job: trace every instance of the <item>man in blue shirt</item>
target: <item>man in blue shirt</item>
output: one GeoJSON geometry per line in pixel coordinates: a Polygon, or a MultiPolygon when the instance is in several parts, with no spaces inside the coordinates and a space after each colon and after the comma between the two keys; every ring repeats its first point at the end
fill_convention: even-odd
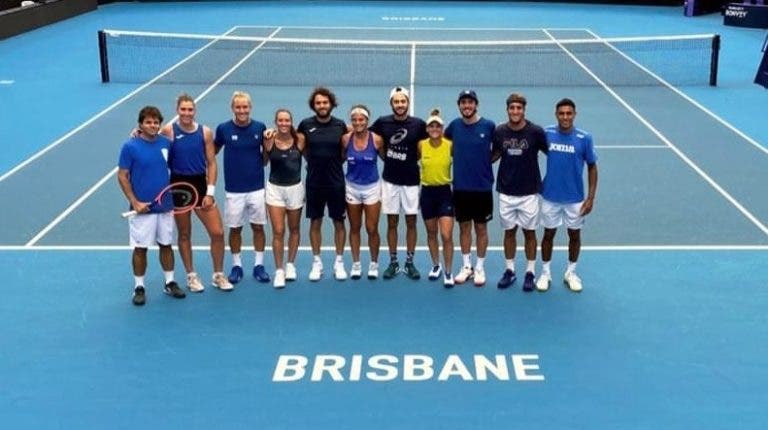
{"type": "Polygon", "coordinates": [[[477,111],[478,99],[474,90],[465,90],[460,93],[457,101],[460,117],[453,120],[445,130],[445,136],[453,141],[453,159],[461,162],[453,162],[453,176],[454,208],[460,231],[460,244],[463,260],[463,267],[454,279],[457,284],[465,282],[474,276],[474,284],[480,288],[486,281],[484,264],[488,243],[487,222],[493,218],[493,200],[492,189],[494,180],[491,164],[491,149],[495,123],[490,120],[480,117],[477,111]],[[473,223],[476,236],[477,259],[476,266],[472,269],[471,258],[472,229],[473,223]]]}
{"type": "Polygon", "coordinates": [[[576,111],[575,104],[572,100],[565,98],[556,103],[557,126],[548,126],[545,130],[548,148],[547,168],[542,188],[541,219],[545,230],[541,245],[543,263],[541,275],[535,284],[539,291],[546,291],[551,283],[551,273],[550,266],[554,239],[558,226],[565,224],[569,235],[568,250],[569,263],[564,276],[565,285],[572,291],[579,293],[582,289],[582,282],[575,272],[581,246],[580,231],[583,225],[585,216],[592,212],[596,191],[598,178],[597,159],[591,135],[574,126],[576,111]],[[588,191],[585,199],[583,183],[583,168],[585,163],[587,167],[588,191]]]}
{"type": "Polygon", "coordinates": [[[506,269],[497,285],[498,288],[506,288],[512,285],[516,279],[514,258],[516,249],[516,233],[518,226],[522,229],[525,240],[525,252],[527,264],[523,286],[524,291],[529,292],[535,289],[536,232],[539,212],[539,194],[542,182],[538,161],[538,153],[547,151],[545,134],[543,129],[525,118],[526,98],[519,94],[511,94],[506,101],[508,122],[497,126],[493,138],[493,161],[501,159],[497,175],[496,189],[499,193],[499,213],[502,226],[505,231],[503,244],[506,263],[506,269]]]}
{"type": "Polygon", "coordinates": [[[147,106],[141,109],[138,118],[138,134],[124,143],[120,153],[117,176],[120,187],[131,206],[138,214],[129,220],[129,230],[130,244],[133,248],[132,263],[135,282],[132,304],[139,306],[144,305],[146,301],[144,278],[147,266],[147,248],[156,243],[159,247],[159,257],[165,280],[165,293],[175,298],[184,298],[185,294],[174,280],[174,258],[172,245],[174,219],[171,211],[173,207],[170,194],[159,204],[150,204],[169,184],[170,178],[168,167],[168,158],[171,142],[159,133],[163,118],[159,110],[153,106],[147,106]]]}
{"type": "Polygon", "coordinates": [[[224,148],[224,174],[226,197],[224,220],[229,230],[229,245],[232,253],[233,265],[228,279],[233,284],[239,283],[243,276],[241,253],[242,239],[242,229],[246,218],[250,224],[253,234],[255,256],[253,275],[259,282],[269,282],[270,278],[264,267],[265,232],[263,227],[266,221],[264,166],[265,159],[263,147],[265,124],[251,118],[252,101],[248,93],[235,91],[231,99],[231,108],[234,118],[217,126],[214,141],[217,152],[224,148]]]}

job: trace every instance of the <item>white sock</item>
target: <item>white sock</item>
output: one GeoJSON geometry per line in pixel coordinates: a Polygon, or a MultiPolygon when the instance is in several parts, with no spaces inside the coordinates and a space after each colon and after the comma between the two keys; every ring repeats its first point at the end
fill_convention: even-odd
{"type": "Polygon", "coordinates": [[[313,262],[316,263],[322,263],[321,259],[319,254],[313,256],[313,262]]]}
{"type": "Polygon", "coordinates": [[[567,268],[566,273],[575,273],[577,262],[571,262],[569,261],[567,268]]]}
{"type": "Polygon", "coordinates": [[[164,271],[163,274],[164,272],[165,283],[167,284],[173,281],[174,279],[174,271],[164,271]]]}
{"type": "Polygon", "coordinates": [[[512,259],[506,259],[506,269],[511,270],[513,273],[515,270],[515,260],[514,258],[512,259]]]}
{"type": "Polygon", "coordinates": [[[483,270],[484,268],[484,263],[485,257],[478,257],[476,263],[476,267],[475,265],[476,270],[483,270]]]}
{"type": "Polygon", "coordinates": [[[343,255],[336,255],[335,263],[338,264],[342,264],[343,262],[343,255]]]}
{"type": "Polygon", "coordinates": [[[526,272],[531,272],[529,273],[535,274],[535,260],[528,260],[527,263],[526,272]]]}
{"type": "Polygon", "coordinates": [[[242,267],[241,254],[242,253],[233,253],[232,255],[233,265],[242,267]]]}
{"type": "Polygon", "coordinates": [[[135,287],[142,286],[144,286],[144,276],[134,276],[135,282],[135,287]]]}
{"type": "Polygon", "coordinates": [[[464,267],[472,267],[471,260],[471,254],[462,254],[463,262],[464,267]]]}
{"type": "Polygon", "coordinates": [[[264,259],[264,252],[262,251],[256,251],[255,254],[255,264],[256,266],[261,265],[263,265],[264,259]]]}
{"type": "Polygon", "coordinates": [[[548,275],[552,274],[551,273],[551,261],[545,261],[547,262],[542,262],[542,273],[548,275]]]}

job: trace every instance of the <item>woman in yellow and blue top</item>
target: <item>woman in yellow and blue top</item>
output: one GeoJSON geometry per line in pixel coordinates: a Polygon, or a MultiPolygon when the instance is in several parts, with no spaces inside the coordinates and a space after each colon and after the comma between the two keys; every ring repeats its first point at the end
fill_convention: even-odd
{"type": "Polygon", "coordinates": [[[439,255],[437,235],[439,229],[443,245],[444,271],[444,287],[451,288],[454,284],[452,273],[453,243],[452,235],[454,222],[454,210],[451,184],[452,180],[452,142],[443,136],[443,121],[439,115],[439,110],[435,109],[427,120],[427,130],[429,138],[419,141],[418,147],[421,166],[421,184],[420,205],[426,228],[428,244],[433,266],[428,277],[431,281],[439,278],[443,269],[439,262],[439,255]]]}

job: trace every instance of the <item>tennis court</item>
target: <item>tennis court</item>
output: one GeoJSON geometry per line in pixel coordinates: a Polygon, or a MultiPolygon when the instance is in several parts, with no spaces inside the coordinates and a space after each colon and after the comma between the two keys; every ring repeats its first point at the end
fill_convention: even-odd
{"type": "MultiPolygon", "coordinates": [[[[88,74],[94,84],[66,96],[65,105],[87,105],[93,112],[60,138],[52,138],[0,173],[0,200],[10,202],[0,214],[0,262],[6,277],[0,369],[0,413],[11,428],[103,427],[128,428],[494,428],[761,428],[766,419],[766,339],[768,203],[762,190],[768,179],[768,149],[711,110],[721,106],[698,101],[739,97],[739,76],[722,69],[720,87],[709,87],[707,63],[695,64],[692,51],[654,45],[643,54],[631,51],[636,40],[577,44],[569,42],[642,34],[641,24],[621,25],[622,20],[660,17],[648,31],[657,34],[702,34],[722,29],[702,20],[664,29],[674,21],[668,8],[651,8],[453,3],[441,8],[400,2],[395,14],[386,2],[355,9],[349,4],[204,2],[192,4],[114,4],[79,19],[90,28],[88,74]],[[329,84],[340,98],[339,118],[355,103],[368,104],[374,116],[389,114],[387,96],[392,85],[409,85],[415,114],[424,117],[432,107],[441,106],[445,118],[455,118],[455,95],[467,86],[477,90],[482,116],[505,122],[504,100],[510,92],[523,92],[529,100],[526,118],[545,126],[554,122],[554,103],[565,95],[577,101],[577,125],[595,135],[600,173],[596,208],[585,226],[580,269],[586,290],[579,296],[557,287],[544,294],[497,290],[493,284],[504,268],[498,220],[489,223],[488,286],[447,289],[424,280],[310,282],[305,279],[311,257],[304,247],[297,260],[301,278],[281,292],[247,278],[231,295],[211,289],[178,302],[163,295],[155,254],[150,255],[147,307],[138,310],[130,305],[131,278],[125,221],[118,216],[126,206],[114,175],[118,151],[142,106],[155,103],[171,119],[176,96],[183,90],[197,99],[199,122],[213,126],[230,118],[229,100],[234,89],[249,91],[254,99],[253,117],[269,124],[276,107],[292,108],[296,120],[310,115],[305,98],[316,84],[329,84]],[[190,32],[179,22],[209,13],[216,18],[199,25],[200,34],[226,36],[191,43],[124,33],[117,38],[128,62],[111,55],[112,84],[98,84],[96,29],[190,32]],[[137,26],[134,17],[151,11],[171,24],[137,26]],[[656,69],[654,57],[677,57],[678,69],[656,69]],[[414,49],[414,41],[440,41],[445,44],[414,49]],[[517,18],[514,25],[501,25],[504,16],[517,18]],[[230,42],[242,46],[215,49],[230,42]]],[[[211,272],[204,231],[195,225],[196,265],[204,278],[211,272]]],[[[564,234],[559,232],[552,273],[558,277],[565,267],[564,234]]],[[[417,264],[426,271],[425,231],[420,224],[417,264]]],[[[324,261],[330,262],[332,233],[326,221],[324,261]]],[[[302,245],[308,245],[308,223],[302,224],[302,245]]],[[[725,33],[723,56],[733,55],[725,33]]],[[[177,257],[177,280],[184,275],[177,257]]]]}

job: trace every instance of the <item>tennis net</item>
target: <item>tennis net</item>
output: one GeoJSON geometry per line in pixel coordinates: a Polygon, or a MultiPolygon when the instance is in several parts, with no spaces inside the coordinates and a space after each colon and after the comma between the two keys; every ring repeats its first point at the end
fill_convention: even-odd
{"type": "Polygon", "coordinates": [[[422,86],[516,86],[595,86],[603,83],[610,86],[658,86],[661,79],[672,85],[716,85],[719,42],[719,35],[695,35],[617,38],[517,40],[449,41],[352,40],[222,36],[102,30],[99,35],[102,82],[148,82],[174,84],[219,84],[278,86],[387,86],[406,82],[422,86]]]}

